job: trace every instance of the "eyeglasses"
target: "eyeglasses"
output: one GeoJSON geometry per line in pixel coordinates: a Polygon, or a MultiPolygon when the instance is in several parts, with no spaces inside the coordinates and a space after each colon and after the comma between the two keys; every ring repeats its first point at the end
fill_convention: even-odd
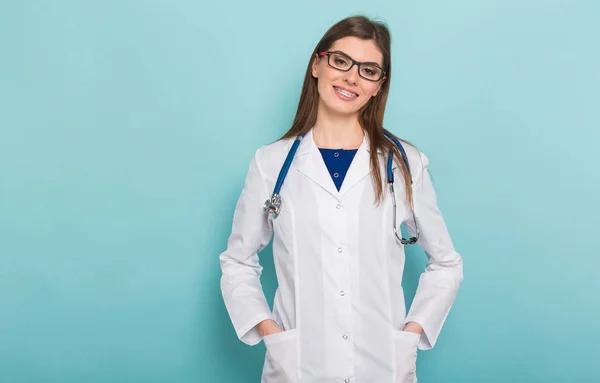
{"type": "Polygon", "coordinates": [[[319,53],[319,56],[328,56],[328,64],[335,69],[346,72],[350,70],[354,65],[358,65],[358,72],[361,77],[367,80],[375,82],[379,81],[387,73],[377,63],[371,62],[358,62],[352,59],[351,57],[344,53],[339,51],[327,51],[319,53]]]}

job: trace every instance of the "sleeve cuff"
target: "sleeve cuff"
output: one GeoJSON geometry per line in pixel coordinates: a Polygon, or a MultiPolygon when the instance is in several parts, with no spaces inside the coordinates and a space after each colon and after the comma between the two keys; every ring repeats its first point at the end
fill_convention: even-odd
{"type": "Polygon", "coordinates": [[[275,320],[270,312],[268,313],[261,313],[257,315],[250,320],[236,332],[239,339],[244,343],[248,345],[253,346],[259,343],[262,339],[256,325],[264,320],[271,319],[275,320]]]}
{"type": "Polygon", "coordinates": [[[431,335],[432,335],[431,331],[428,328],[423,318],[417,317],[412,318],[408,316],[405,320],[404,325],[406,326],[407,323],[412,322],[418,323],[423,329],[419,343],[417,347],[421,350],[429,350],[433,348],[433,344],[431,335]]]}

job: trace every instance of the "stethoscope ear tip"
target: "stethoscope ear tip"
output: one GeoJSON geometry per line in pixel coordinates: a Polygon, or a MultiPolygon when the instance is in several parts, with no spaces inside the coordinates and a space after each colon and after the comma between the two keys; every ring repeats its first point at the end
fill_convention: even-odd
{"type": "Polygon", "coordinates": [[[411,237],[411,238],[407,240],[403,238],[402,237],[401,243],[404,244],[415,244],[418,240],[419,239],[415,237],[411,237]]]}

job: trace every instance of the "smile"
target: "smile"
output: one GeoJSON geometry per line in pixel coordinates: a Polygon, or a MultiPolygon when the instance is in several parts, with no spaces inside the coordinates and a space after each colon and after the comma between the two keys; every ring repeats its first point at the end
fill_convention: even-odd
{"type": "Polygon", "coordinates": [[[336,92],[337,93],[345,98],[350,99],[354,99],[358,97],[358,94],[342,89],[335,86],[334,87],[334,88],[336,92]]]}

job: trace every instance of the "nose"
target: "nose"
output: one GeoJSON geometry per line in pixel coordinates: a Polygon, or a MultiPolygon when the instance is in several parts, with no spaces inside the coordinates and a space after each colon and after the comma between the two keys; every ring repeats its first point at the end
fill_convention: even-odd
{"type": "Polygon", "coordinates": [[[357,80],[359,76],[358,71],[358,65],[354,64],[348,71],[344,72],[344,74],[343,79],[347,82],[351,84],[356,84],[357,80]]]}

